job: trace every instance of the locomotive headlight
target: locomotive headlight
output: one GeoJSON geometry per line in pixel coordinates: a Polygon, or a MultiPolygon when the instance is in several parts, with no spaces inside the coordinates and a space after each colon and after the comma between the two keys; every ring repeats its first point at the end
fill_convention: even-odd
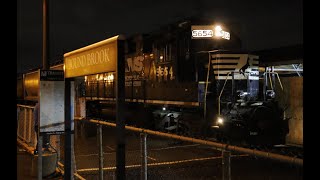
{"type": "Polygon", "coordinates": [[[225,120],[221,117],[218,117],[217,120],[217,124],[222,125],[223,125],[224,121],[225,120]]]}

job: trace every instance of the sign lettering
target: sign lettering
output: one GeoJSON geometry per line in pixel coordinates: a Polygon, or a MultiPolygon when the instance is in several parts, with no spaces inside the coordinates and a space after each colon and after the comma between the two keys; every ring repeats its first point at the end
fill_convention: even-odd
{"type": "Polygon", "coordinates": [[[81,76],[106,72],[112,72],[116,71],[117,55],[117,40],[114,38],[111,38],[83,48],[73,51],[64,55],[65,67],[65,74],[66,78],[81,76]],[[115,39],[111,41],[110,39],[115,39]]]}

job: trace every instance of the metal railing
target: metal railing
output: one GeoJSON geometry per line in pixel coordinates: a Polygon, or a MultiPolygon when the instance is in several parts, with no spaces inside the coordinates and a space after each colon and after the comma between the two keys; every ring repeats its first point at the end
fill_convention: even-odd
{"type": "MultiPolygon", "coordinates": [[[[34,150],[36,149],[37,141],[37,135],[35,130],[34,113],[35,106],[33,106],[17,104],[17,144],[21,147],[26,150],[27,153],[34,154],[34,150]]],[[[56,152],[58,161],[57,162],[57,167],[62,173],[63,175],[63,167],[62,163],[63,159],[61,156],[60,150],[63,150],[63,145],[61,141],[62,136],[58,135],[50,135],[50,139],[49,146],[50,144],[50,149],[56,152]]],[[[74,166],[74,176],[78,179],[85,179],[76,173],[76,166],[74,166]]],[[[32,166],[32,164],[29,165],[32,166]]],[[[74,156],[73,159],[74,161],[74,156]]]]}
{"type": "Polygon", "coordinates": [[[18,105],[17,106],[17,137],[19,138],[28,144],[29,146],[34,147],[36,146],[36,133],[35,133],[33,117],[34,106],[18,105]]]}
{"type": "MultiPolygon", "coordinates": [[[[140,179],[147,179],[148,175],[148,166],[153,167],[151,166],[163,164],[169,165],[173,163],[168,162],[154,163],[148,163],[147,160],[149,159],[147,145],[147,135],[153,135],[158,137],[171,139],[203,145],[210,146],[214,150],[221,151],[221,164],[222,172],[221,172],[223,180],[227,179],[230,180],[231,178],[231,152],[238,153],[243,153],[250,156],[273,160],[290,164],[299,167],[303,166],[303,159],[283,155],[274,153],[261,151],[256,149],[250,149],[236,146],[207,140],[199,139],[173,134],[146,129],[135,127],[129,126],[125,126],[125,129],[130,131],[135,132],[140,134],[140,159],[141,165],[126,165],[126,169],[131,168],[141,168],[140,173],[140,179]]],[[[103,168],[104,163],[102,139],[102,132],[101,130],[102,126],[111,127],[116,127],[115,123],[92,119],[88,120],[80,118],[76,118],[77,122],[84,122],[94,124],[97,126],[97,134],[99,137],[98,141],[99,143],[98,147],[99,151],[98,153],[99,161],[99,168],[80,169],[77,173],[82,173],[92,171],[99,172],[99,179],[103,179],[104,176],[103,171],[108,170],[115,170],[115,167],[103,168]]],[[[183,161],[177,161],[174,163],[180,163],[183,161]]]]}

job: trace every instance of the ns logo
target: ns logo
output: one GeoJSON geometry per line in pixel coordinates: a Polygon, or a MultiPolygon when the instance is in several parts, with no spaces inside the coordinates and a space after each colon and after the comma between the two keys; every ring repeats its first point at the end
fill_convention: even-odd
{"type": "Polygon", "coordinates": [[[138,56],[136,57],[130,57],[126,59],[127,64],[126,68],[126,72],[141,72],[143,69],[143,65],[144,57],[142,56],[138,56]]]}

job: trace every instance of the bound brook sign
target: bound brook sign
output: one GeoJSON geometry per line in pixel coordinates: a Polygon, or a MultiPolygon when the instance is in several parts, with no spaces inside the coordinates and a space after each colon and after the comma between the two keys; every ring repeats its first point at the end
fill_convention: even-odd
{"type": "Polygon", "coordinates": [[[65,77],[67,78],[87,75],[100,73],[105,72],[116,72],[116,66],[118,55],[117,42],[118,36],[116,36],[105,40],[76,50],[65,54],[64,53],[65,72],[65,77]]]}

